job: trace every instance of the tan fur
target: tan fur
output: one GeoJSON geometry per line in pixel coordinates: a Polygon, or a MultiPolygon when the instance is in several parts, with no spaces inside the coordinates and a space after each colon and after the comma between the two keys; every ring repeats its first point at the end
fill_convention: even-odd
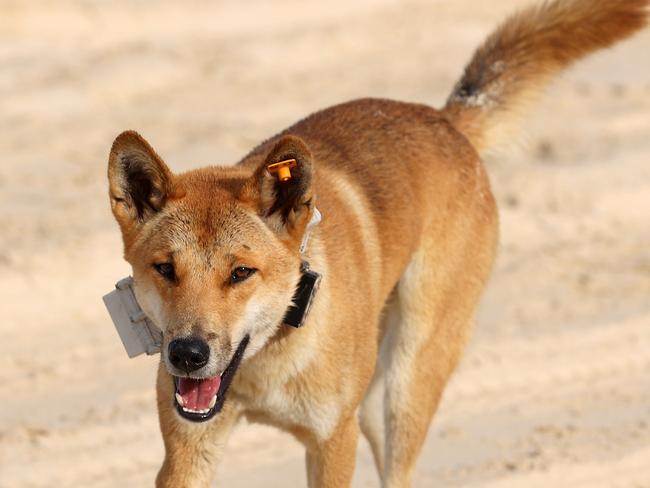
{"type": "Polygon", "coordinates": [[[560,69],[589,52],[627,36],[644,24],[647,1],[562,0],[525,11],[507,21],[478,51],[442,113],[422,105],[367,99],[346,103],[314,114],[260,145],[234,167],[211,167],[174,175],[146,141],[133,131],[119,135],[110,151],[109,172],[111,207],[123,233],[126,260],[132,265],[138,301],[165,334],[157,385],[159,417],[166,453],[156,484],[161,487],[209,487],[230,430],[242,416],[289,431],[305,445],[309,487],[350,486],[359,429],[369,438],[384,487],[409,487],[415,462],[446,383],[458,361],[468,335],[474,310],[494,259],[497,236],[497,212],[478,150],[488,147],[506,112],[518,109],[525,95],[535,91],[560,69]],[[205,376],[221,373],[245,335],[251,340],[221,412],[206,423],[191,423],[178,416],[173,405],[174,385],[166,349],[171,339],[189,335],[202,337],[212,349],[205,376]],[[302,258],[324,277],[305,326],[297,330],[281,323],[297,283],[302,258]],[[265,166],[289,158],[298,160],[291,182],[280,184],[265,166]],[[298,247],[316,206],[323,214],[323,222],[313,231],[304,257],[298,247]],[[248,280],[234,285],[228,278],[237,265],[258,269],[248,280]],[[176,278],[164,280],[152,265],[162,262],[174,263],[176,278]]]}

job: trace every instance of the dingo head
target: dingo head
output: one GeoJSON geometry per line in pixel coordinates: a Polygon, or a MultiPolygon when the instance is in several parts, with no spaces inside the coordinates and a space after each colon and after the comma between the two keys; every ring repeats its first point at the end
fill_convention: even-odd
{"type": "Polygon", "coordinates": [[[175,376],[177,411],[189,420],[205,420],[221,409],[226,390],[241,359],[253,355],[276,333],[289,306],[300,275],[300,242],[314,208],[312,188],[312,164],[310,151],[301,139],[291,136],[282,137],[267,154],[260,154],[255,164],[244,167],[209,167],[174,175],[146,141],[135,132],[124,132],[115,139],[110,154],[108,171],[111,208],[122,232],[126,260],[132,265],[137,299],[145,312],[163,332],[162,358],[170,374],[175,376]],[[290,159],[296,160],[289,180],[282,181],[267,170],[268,165],[290,159]]]}

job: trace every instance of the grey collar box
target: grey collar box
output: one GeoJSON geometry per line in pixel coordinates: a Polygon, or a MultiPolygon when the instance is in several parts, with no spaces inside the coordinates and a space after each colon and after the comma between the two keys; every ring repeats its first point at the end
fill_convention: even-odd
{"type": "Polygon", "coordinates": [[[144,353],[151,355],[161,352],[162,333],[144,313],[137,302],[133,289],[133,278],[129,276],[119,281],[115,286],[115,290],[104,296],[103,300],[129,357],[132,358],[144,353]]]}

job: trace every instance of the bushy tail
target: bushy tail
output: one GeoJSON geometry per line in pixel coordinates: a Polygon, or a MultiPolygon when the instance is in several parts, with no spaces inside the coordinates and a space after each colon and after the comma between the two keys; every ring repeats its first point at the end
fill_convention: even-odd
{"type": "Polygon", "coordinates": [[[547,84],[564,69],[576,61],[592,52],[610,45],[629,36],[647,24],[650,0],[554,0],[522,11],[506,20],[475,53],[449,98],[444,109],[445,115],[472,143],[479,152],[484,152],[504,141],[514,126],[543,92],[547,84]]]}

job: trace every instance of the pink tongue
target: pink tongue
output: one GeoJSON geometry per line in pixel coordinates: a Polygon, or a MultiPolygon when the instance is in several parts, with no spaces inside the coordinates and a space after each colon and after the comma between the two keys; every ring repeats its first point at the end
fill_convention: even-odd
{"type": "Polygon", "coordinates": [[[179,382],[178,386],[179,392],[183,399],[184,407],[193,410],[204,410],[209,408],[210,402],[218,390],[221,382],[220,376],[203,379],[179,378],[179,382]]]}

